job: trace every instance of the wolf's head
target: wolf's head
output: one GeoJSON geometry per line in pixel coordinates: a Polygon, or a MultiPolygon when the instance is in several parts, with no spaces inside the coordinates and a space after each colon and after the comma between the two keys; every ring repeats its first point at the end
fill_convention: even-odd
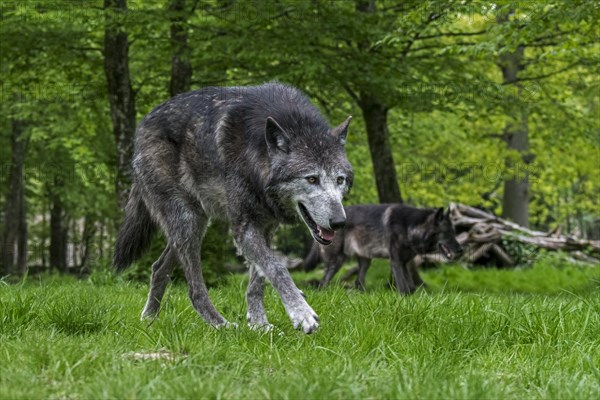
{"type": "Polygon", "coordinates": [[[450,260],[454,259],[460,255],[463,251],[462,247],[457,241],[455,231],[448,212],[445,213],[442,207],[433,212],[429,215],[423,225],[419,229],[419,238],[417,238],[417,246],[420,254],[430,253],[438,251],[445,257],[450,260]]]}
{"type": "Polygon", "coordinates": [[[344,147],[351,116],[335,128],[310,123],[310,121],[280,121],[270,117],[266,121],[265,135],[270,161],[270,177],[268,189],[285,213],[298,215],[308,228],[315,240],[321,244],[328,245],[334,240],[335,231],[345,226],[346,217],[341,198],[350,190],[353,179],[353,171],[346,157],[344,147]]]}

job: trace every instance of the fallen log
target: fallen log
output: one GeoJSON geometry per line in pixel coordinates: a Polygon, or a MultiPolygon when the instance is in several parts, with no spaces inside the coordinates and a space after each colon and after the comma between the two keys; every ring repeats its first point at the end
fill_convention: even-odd
{"type": "MultiPolygon", "coordinates": [[[[511,248],[507,248],[507,244],[529,249],[531,254],[540,249],[551,251],[562,251],[568,253],[574,259],[588,263],[595,264],[600,263],[600,241],[588,240],[573,236],[562,235],[560,226],[549,232],[538,231],[521,226],[513,222],[498,217],[491,213],[463,204],[451,203],[449,207],[450,216],[457,230],[463,231],[456,237],[466,250],[463,260],[472,263],[477,263],[482,260],[495,260],[498,265],[507,266],[513,265],[522,260],[515,260],[515,254],[511,254],[511,248]]],[[[423,257],[425,263],[429,257],[423,257]]]]}

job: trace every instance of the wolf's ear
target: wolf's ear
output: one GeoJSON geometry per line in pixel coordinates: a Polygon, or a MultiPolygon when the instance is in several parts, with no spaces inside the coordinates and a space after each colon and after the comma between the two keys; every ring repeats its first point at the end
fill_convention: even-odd
{"type": "Polygon", "coordinates": [[[266,123],[265,134],[265,139],[268,147],[270,151],[278,150],[288,154],[289,151],[289,144],[290,140],[286,133],[276,121],[271,117],[267,117],[266,123]]]}
{"type": "Polygon", "coordinates": [[[435,221],[438,222],[442,222],[444,219],[444,208],[442,207],[443,208],[438,208],[435,213],[435,221]]]}
{"type": "Polygon", "coordinates": [[[348,127],[352,119],[352,116],[349,116],[343,123],[336,127],[330,130],[331,135],[336,138],[337,138],[340,143],[341,144],[345,146],[348,129],[348,127]]]}

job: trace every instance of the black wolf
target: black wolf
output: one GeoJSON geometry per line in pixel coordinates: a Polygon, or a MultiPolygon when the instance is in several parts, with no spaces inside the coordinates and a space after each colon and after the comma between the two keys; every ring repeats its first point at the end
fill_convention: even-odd
{"type": "Polygon", "coordinates": [[[159,259],[154,263],[148,299],[142,314],[142,318],[158,315],[170,271],[178,261],[182,265],[189,287],[189,296],[196,311],[211,325],[220,326],[229,324],[210,302],[200,267],[200,250],[202,238],[211,218],[222,218],[229,221],[236,246],[247,261],[250,271],[250,279],[247,291],[248,321],[251,326],[270,328],[263,305],[264,277],[268,279],[279,293],[294,327],[309,333],[318,328],[318,317],[292,280],[286,268],[286,260],[270,249],[270,241],[278,223],[290,223],[300,217],[318,242],[325,245],[331,243],[337,229],[343,227],[346,219],[341,200],[352,184],[353,172],[346,158],[344,146],[351,117],[336,128],[330,128],[322,116],[303,94],[296,89],[276,82],[254,87],[208,88],[176,96],[156,108],[143,119],[137,128],[133,161],[133,184],[116,244],[114,264],[117,269],[123,269],[140,256],[149,244],[157,227],[165,232],[168,244],[159,259]]]}
{"type": "Polygon", "coordinates": [[[401,294],[413,293],[423,282],[413,264],[409,262],[417,255],[440,251],[445,257],[452,259],[462,253],[462,248],[455,238],[455,231],[448,213],[444,213],[444,209],[426,209],[407,206],[400,204],[383,204],[379,205],[358,205],[345,208],[347,217],[345,228],[337,234],[332,244],[326,247],[314,244],[304,262],[304,267],[307,271],[315,268],[321,259],[325,264],[325,275],[318,286],[326,287],[347,258],[354,257],[358,258],[359,270],[355,285],[359,289],[365,289],[365,277],[371,258],[389,258],[396,287],[401,294]]]}

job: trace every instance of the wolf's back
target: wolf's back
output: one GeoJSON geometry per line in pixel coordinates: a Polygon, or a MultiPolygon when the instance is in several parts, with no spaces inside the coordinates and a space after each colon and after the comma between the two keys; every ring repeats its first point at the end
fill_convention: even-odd
{"type": "Polygon", "coordinates": [[[131,263],[140,258],[143,253],[149,246],[156,231],[156,225],[152,220],[149,212],[140,196],[139,190],[134,183],[131,191],[128,202],[125,209],[125,219],[119,230],[116,242],[113,264],[117,271],[121,271],[131,265],[131,263]]]}

